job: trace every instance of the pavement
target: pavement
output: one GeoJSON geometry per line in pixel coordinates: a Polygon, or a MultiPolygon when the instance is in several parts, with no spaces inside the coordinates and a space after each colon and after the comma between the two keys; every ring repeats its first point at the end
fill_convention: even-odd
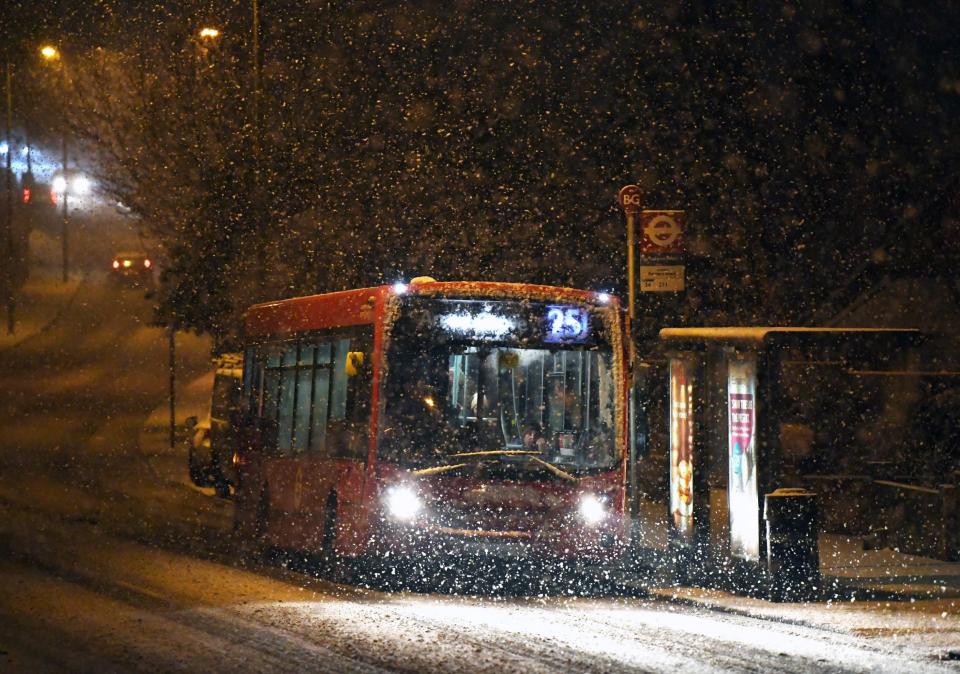
{"type": "Polygon", "coordinates": [[[665,585],[648,589],[651,596],[672,601],[749,617],[819,628],[857,636],[890,640],[922,650],[935,658],[960,661],[960,564],[905,554],[892,549],[864,550],[862,538],[823,533],[820,538],[820,562],[825,598],[818,601],[790,602],[775,602],[718,589],[665,585]]]}

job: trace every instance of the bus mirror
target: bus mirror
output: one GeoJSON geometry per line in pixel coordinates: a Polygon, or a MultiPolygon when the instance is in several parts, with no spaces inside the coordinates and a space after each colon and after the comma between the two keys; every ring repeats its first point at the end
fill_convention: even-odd
{"type": "Polygon", "coordinates": [[[348,376],[352,377],[358,375],[363,368],[365,357],[364,351],[351,351],[348,352],[345,364],[345,371],[348,376]]]}

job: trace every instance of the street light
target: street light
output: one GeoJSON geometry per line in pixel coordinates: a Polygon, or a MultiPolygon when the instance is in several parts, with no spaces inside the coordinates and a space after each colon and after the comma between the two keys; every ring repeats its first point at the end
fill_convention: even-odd
{"type": "Polygon", "coordinates": [[[59,50],[55,47],[51,45],[45,45],[40,48],[40,53],[43,58],[48,61],[54,61],[60,59],[60,54],[59,50]]]}
{"type": "MultiPolygon", "coordinates": [[[[62,282],[67,284],[68,278],[68,227],[69,221],[68,198],[68,190],[64,189],[62,193],[62,226],[61,230],[62,250],[62,282]]],[[[44,45],[39,50],[43,59],[49,63],[60,61],[60,87],[63,98],[65,100],[66,77],[65,66],[61,58],[61,53],[57,47],[50,45],[44,45]]],[[[61,115],[64,119],[62,131],[62,172],[65,177],[68,173],[67,130],[65,115],[61,115]]]]}
{"type": "Polygon", "coordinates": [[[199,35],[202,39],[209,40],[214,40],[220,36],[220,32],[217,28],[211,27],[204,27],[199,31],[199,35]]]}

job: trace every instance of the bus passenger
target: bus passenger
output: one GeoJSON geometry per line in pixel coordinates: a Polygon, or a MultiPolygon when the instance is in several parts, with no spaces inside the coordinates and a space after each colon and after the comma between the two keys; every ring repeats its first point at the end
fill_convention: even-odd
{"type": "Polygon", "coordinates": [[[530,424],[524,427],[522,435],[523,449],[529,451],[536,451],[542,453],[546,451],[549,446],[549,442],[544,436],[541,427],[537,424],[530,424]]]}

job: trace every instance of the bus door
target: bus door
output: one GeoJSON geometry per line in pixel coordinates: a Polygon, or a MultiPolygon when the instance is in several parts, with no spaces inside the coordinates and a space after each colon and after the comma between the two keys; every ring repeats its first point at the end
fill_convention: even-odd
{"type": "Polygon", "coordinates": [[[332,345],[332,376],[329,397],[326,445],[326,452],[330,458],[331,468],[328,474],[330,483],[326,491],[336,489],[338,519],[342,532],[337,544],[344,553],[358,552],[364,538],[364,508],[363,492],[369,443],[369,433],[372,387],[372,335],[369,331],[336,338],[332,345]]]}
{"type": "Polygon", "coordinates": [[[262,472],[267,503],[266,537],[273,545],[286,546],[296,535],[300,505],[296,485],[302,478],[302,466],[293,443],[293,424],[298,378],[298,355],[299,343],[295,340],[264,345],[262,356],[265,364],[263,376],[263,399],[260,418],[260,441],[263,454],[262,472]]]}
{"type": "Polygon", "coordinates": [[[332,406],[336,408],[337,390],[342,378],[337,373],[335,357],[339,340],[327,336],[303,337],[287,346],[282,359],[283,368],[278,382],[277,441],[276,458],[268,462],[265,472],[269,483],[274,507],[278,508],[285,523],[275,528],[281,534],[283,546],[310,549],[320,548],[325,521],[325,507],[336,477],[328,440],[332,406]]]}
{"type": "Polygon", "coordinates": [[[265,377],[264,417],[275,420],[276,441],[265,447],[264,473],[270,500],[268,537],[275,545],[308,549],[320,549],[330,495],[336,491],[337,510],[349,519],[356,509],[362,490],[367,443],[369,377],[364,376],[364,364],[371,360],[362,348],[372,341],[361,336],[319,335],[283,343],[268,349],[265,377]]]}

